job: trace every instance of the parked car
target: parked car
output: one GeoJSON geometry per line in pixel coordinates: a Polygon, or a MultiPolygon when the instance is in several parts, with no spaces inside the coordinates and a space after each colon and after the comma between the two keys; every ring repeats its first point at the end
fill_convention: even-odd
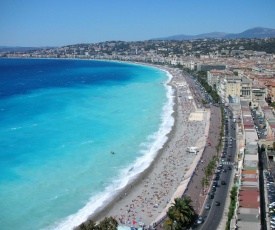
{"type": "Polygon", "coordinates": [[[201,216],[199,216],[196,222],[198,224],[202,224],[204,221],[203,217],[201,216]]]}
{"type": "Polygon", "coordinates": [[[205,210],[209,210],[211,207],[211,205],[210,204],[206,204],[205,206],[205,210]]]}
{"type": "Polygon", "coordinates": [[[215,180],[219,180],[220,178],[219,174],[218,176],[217,174],[214,179],[215,180]]]}

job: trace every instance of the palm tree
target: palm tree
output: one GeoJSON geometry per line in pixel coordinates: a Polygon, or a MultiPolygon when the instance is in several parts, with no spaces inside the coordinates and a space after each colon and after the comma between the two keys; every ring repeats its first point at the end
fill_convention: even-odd
{"type": "Polygon", "coordinates": [[[89,220],[86,224],[82,223],[78,228],[78,229],[83,230],[97,230],[97,228],[96,224],[93,220],[89,220]]]}
{"type": "Polygon", "coordinates": [[[166,224],[172,229],[177,230],[181,230],[186,228],[192,221],[195,215],[195,212],[193,207],[191,204],[192,200],[188,197],[187,196],[182,199],[180,198],[175,198],[173,206],[170,207],[167,212],[168,220],[166,220],[166,224]]]}
{"type": "Polygon", "coordinates": [[[85,224],[83,223],[76,229],[83,230],[117,230],[118,222],[112,217],[106,217],[96,225],[97,224],[94,221],[90,220],[85,224]]]}

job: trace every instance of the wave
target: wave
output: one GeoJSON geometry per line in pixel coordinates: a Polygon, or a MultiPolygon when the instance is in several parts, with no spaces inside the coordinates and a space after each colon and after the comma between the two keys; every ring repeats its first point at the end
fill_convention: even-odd
{"type": "Polygon", "coordinates": [[[109,203],[130,183],[134,181],[145,169],[149,167],[156,156],[158,152],[163,146],[168,139],[168,135],[172,129],[174,122],[173,112],[174,102],[174,92],[171,86],[168,86],[167,83],[171,81],[172,75],[167,71],[163,70],[168,77],[168,79],[165,85],[167,101],[162,108],[161,123],[158,131],[148,136],[146,143],[142,143],[141,146],[143,147],[141,151],[141,156],[137,158],[135,162],[127,167],[121,170],[117,179],[113,180],[113,182],[102,192],[90,198],[87,204],[76,213],[71,215],[67,217],[63,220],[46,229],[50,229],[63,230],[72,229],[87,220],[88,217],[103,209],[109,203]]]}
{"type": "Polygon", "coordinates": [[[13,127],[9,129],[14,130],[22,129],[22,127],[13,127]]]}
{"type": "Polygon", "coordinates": [[[82,142],[81,141],[80,145],[89,144],[95,142],[93,140],[90,140],[82,142]]]}

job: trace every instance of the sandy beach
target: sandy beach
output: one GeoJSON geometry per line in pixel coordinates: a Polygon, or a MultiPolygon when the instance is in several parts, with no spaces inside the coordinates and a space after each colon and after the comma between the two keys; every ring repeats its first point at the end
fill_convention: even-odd
{"type": "Polygon", "coordinates": [[[119,197],[111,203],[104,209],[95,215],[91,216],[92,220],[99,221],[106,217],[113,216],[121,226],[132,226],[137,227],[143,223],[148,227],[162,218],[176,197],[181,197],[184,193],[204,149],[209,127],[210,110],[198,109],[193,99],[189,99],[192,95],[183,75],[181,70],[174,68],[155,66],[169,72],[173,77],[170,83],[174,89],[175,100],[174,113],[175,122],[172,130],[169,134],[167,142],[159,152],[150,167],[142,173],[136,181],[127,187],[119,197]],[[194,146],[198,147],[199,152],[196,154],[187,152],[187,147],[194,146]]]}

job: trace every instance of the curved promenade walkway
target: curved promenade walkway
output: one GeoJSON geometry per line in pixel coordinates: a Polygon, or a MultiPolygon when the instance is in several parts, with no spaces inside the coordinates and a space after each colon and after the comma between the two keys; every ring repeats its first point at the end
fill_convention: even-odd
{"type": "MultiPolygon", "coordinates": [[[[219,136],[221,125],[221,115],[220,108],[215,106],[211,105],[207,112],[207,116],[204,117],[206,122],[205,133],[205,137],[202,137],[197,141],[196,146],[200,150],[186,174],[184,178],[186,178],[181,184],[175,193],[173,197],[166,208],[161,214],[151,225],[157,227],[158,230],[163,230],[163,222],[166,217],[166,213],[169,207],[172,205],[174,198],[188,196],[192,199],[194,209],[198,215],[203,207],[207,192],[203,190],[201,182],[202,178],[205,177],[204,170],[210,161],[213,156],[218,154],[215,146],[217,146],[219,140],[219,136]],[[209,147],[207,144],[209,141],[211,144],[209,147]]],[[[190,77],[185,77],[187,82],[189,83],[189,88],[196,89],[193,80],[187,78],[190,77]]],[[[191,92],[197,97],[201,97],[200,92],[191,92]]],[[[196,99],[195,97],[195,101],[199,101],[196,99]]]]}

